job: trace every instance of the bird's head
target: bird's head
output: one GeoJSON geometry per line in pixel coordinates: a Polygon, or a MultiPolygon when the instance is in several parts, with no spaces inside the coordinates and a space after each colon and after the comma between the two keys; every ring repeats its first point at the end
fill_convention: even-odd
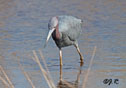
{"type": "Polygon", "coordinates": [[[55,31],[58,25],[58,17],[52,17],[49,21],[48,26],[49,30],[48,34],[44,48],[45,46],[46,48],[46,45],[53,32],[55,31]]]}

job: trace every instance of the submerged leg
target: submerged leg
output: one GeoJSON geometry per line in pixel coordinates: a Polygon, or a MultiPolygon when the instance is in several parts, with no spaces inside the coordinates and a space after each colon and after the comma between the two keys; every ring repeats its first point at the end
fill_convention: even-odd
{"type": "Polygon", "coordinates": [[[74,46],[75,46],[80,57],[81,62],[83,66],[83,57],[81,53],[79,48],[78,43],[75,43],[74,46]]]}
{"type": "Polygon", "coordinates": [[[60,80],[62,80],[62,64],[63,66],[62,61],[62,51],[61,48],[59,52],[60,60],[60,80]]]}

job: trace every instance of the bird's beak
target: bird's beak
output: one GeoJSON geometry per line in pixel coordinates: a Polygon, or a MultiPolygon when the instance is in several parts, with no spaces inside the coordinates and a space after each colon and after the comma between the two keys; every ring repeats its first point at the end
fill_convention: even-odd
{"type": "Polygon", "coordinates": [[[54,28],[50,30],[47,37],[46,42],[44,46],[45,48],[47,44],[49,39],[50,38],[52,34],[55,29],[56,28],[54,28]]]}

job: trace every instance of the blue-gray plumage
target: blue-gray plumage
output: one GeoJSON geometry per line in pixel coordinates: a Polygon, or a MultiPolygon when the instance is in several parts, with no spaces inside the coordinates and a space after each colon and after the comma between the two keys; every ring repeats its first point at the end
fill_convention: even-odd
{"type": "Polygon", "coordinates": [[[75,46],[80,56],[80,59],[83,64],[83,58],[80,52],[80,49],[79,49],[77,40],[82,30],[81,31],[82,24],[82,20],[72,16],[68,16],[64,15],[63,16],[59,16],[53,17],[49,20],[49,24],[48,25],[49,31],[46,42],[47,43],[51,35],[52,35],[52,37],[58,47],[60,51],[60,64],[62,67],[62,53],[61,48],[64,47],[68,46],[73,45],[75,46]]]}
{"type": "Polygon", "coordinates": [[[61,48],[66,46],[73,45],[75,43],[81,32],[81,20],[76,18],[72,16],[59,16],[57,17],[58,21],[58,28],[60,35],[60,39],[56,39],[55,36],[54,32],[52,36],[56,43],[59,48],[61,48]]]}

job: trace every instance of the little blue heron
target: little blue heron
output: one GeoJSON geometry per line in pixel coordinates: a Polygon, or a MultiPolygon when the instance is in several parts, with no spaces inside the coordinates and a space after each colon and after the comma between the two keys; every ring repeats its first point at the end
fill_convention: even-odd
{"type": "Polygon", "coordinates": [[[80,60],[82,64],[83,62],[83,57],[78,46],[78,44],[77,40],[79,36],[82,31],[81,29],[82,25],[82,20],[77,18],[73,16],[61,15],[63,16],[58,16],[52,17],[49,21],[48,25],[49,31],[46,42],[45,47],[48,41],[52,34],[52,37],[56,44],[59,49],[60,63],[60,68],[63,64],[62,63],[62,52],[61,48],[68,46],[73,45],[75,46],[80,57],[80,60]]]}

